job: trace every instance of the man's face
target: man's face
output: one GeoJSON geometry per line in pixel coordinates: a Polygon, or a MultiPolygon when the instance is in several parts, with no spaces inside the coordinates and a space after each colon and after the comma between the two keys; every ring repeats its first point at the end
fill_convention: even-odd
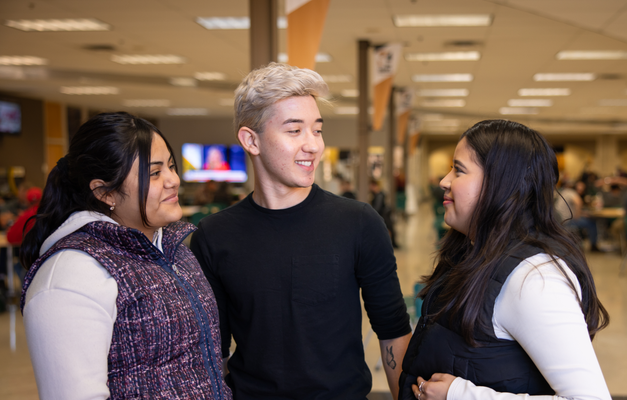
{"type": "Polygon", "coordinates": [[[315,99],[311,96],[297,96],[281,100],[274,104],[272,114],[265,125],[264,132],[258,135],[259,139],[259,151],[260,167],[255,172],[261,184],[279,190],[310,187],[314,183],[315,172],[324,149],[324,142],[322,136],[322,119],[315,99]]]}

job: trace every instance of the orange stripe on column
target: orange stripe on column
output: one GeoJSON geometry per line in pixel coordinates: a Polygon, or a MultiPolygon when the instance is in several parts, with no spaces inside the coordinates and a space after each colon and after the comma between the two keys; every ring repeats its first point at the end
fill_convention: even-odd
{"type": "Polygon", "coordinates": [[[384,119],[389,98],[391,91],[393,77],[389,77],[376,84],[374,88],[374,109],[373,126],[373,130],[376,131],[380,130],[384,119]]]}
{"type": "Polygon", "coordinates": [[[330,0],[312,0],[290,13],[287,17],[288,22],[287,33],[287,45],[288,61],[290,65],[301,68],[314,69],[315,65],[315,57],[319,47],[330,0]]]}
{"type": "Polygon", "coordinates": [[[406,133],[410,112],[409,111],[401,113],[402,114],[398,115],[397,126],[397,144],[399,145],[403,145],[405,141],[406,133]]]}

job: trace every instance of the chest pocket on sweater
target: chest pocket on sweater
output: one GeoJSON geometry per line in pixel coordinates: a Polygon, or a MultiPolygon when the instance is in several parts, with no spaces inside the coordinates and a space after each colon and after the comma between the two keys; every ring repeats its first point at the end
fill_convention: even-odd
{"type": "Polygon", "coordinates": [[[293,257],[292,262],[292,301],[300,303],[313,305],[330,300],[336,297],[338,288],[339,268],[339,255],[318,255],[314,256],[305,256],[293,257]]]}

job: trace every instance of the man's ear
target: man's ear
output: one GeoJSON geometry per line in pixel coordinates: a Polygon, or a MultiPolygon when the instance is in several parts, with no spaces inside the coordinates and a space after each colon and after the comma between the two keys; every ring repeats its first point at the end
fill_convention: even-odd
{"type": "Polygon", "coordinates": [[[99,179],[93,179],[90,183],[90,188],[96,198],[101,201],[111,206],[115,206],[115,202],[112,193],[107,194],[105,190],[106,184],[103,180],[99,179]]]}
{"type": "Polygon", "coordinates": [[[257,155],[260,153],[259,144],[259,138],[258,134],[254,131],[247,127],[241,127],[238,132],[237,136],[244,149],[251,155],[257,155]]]}

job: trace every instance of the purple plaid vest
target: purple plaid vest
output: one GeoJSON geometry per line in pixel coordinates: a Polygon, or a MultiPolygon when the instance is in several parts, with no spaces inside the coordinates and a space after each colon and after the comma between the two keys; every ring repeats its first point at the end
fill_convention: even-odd
{"type": "Polygon", "coordinates": [[[196,227],[180,221],[163,228],[163,254],[140,231],[111,223],[101,221],[90,223],[59,241],[32,265],[25,279],[21,303],[23,310],[26,291],[37,271],[47,258],[62,249],[74,249],[86,252],[104,266],[118,284],[117,313],[108,360],[108,384],[112,399],[232,399],[231,391],[223,381],[218,310],[213,292],[193,254],[182,242],[196,227]]]}

